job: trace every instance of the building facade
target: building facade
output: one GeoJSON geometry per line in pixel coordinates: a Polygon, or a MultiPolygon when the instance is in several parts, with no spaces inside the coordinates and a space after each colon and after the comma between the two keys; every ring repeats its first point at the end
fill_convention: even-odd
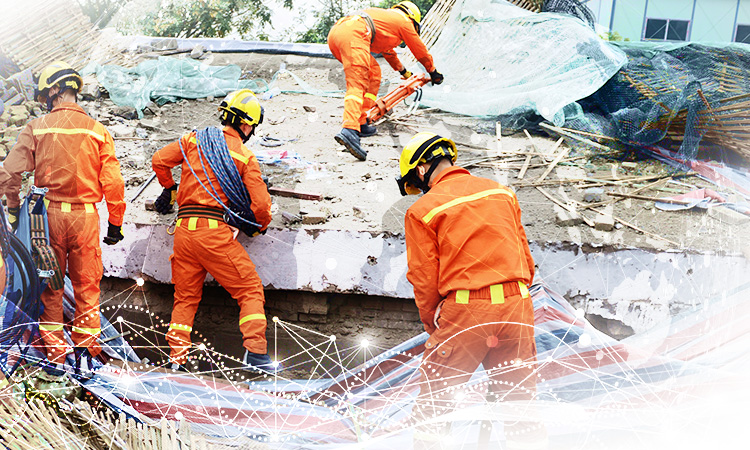
{"type": "Polygon", "coordinates": [[[738,42],[750,44],[750,0],[590,0],[584,2],[595,15],[599,25],[632,41],[685,41],[708,42],[738,42]]]}

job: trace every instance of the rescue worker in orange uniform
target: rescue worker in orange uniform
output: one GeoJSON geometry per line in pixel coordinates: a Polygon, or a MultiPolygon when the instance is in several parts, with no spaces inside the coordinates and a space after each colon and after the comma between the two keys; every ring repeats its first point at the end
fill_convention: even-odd
{"type": "MultiPolygon", "coordinates": [[[[99,297],[103,266],[99,241],[100,223],[96,203],[106,198],[109,225],[104,242],[112,246],[123,239],[121,228],[126,206],[124,200],[124,184],[111,135],[102,124],[88,116],[77,103],[77,95],[83,83],[79,74],[67,63],[59,61],[48,65],[40,74],[37,99],[47,107],[49,113],[28,123],[18,137],[16,144],[9,153],[0,172],[0,196],[5,193],[11,222],[16,222],[20,201],[19,196],[22,172],[34,171],[34,185],[50,189],[46,195],[50,243],[62,273],[67,269],[75,295],[75,316],[71,331],[75,355],[74,372],[84,376],[91,376],[92,359],[102,351],[97,341],[100,333],[99,297]]],[[[48,286],[40,297],[45,307],[40,319],[40,328],[49,362],[45,370],[52,375],[62,375],[65,356],[69,351],[63,335],[63,300],[64,288],[54,289],[48,286]]]]}
{"type": "MultiPolygon", "coordinates": [[[[174,246],[171,258],[172,280],[175,286],[174,303],[167,337],[171,350],[170,354],[171,368],[183,371],[189,356],[194,318],[201,299],[206,274],[210,273],[238,302],[240,309],[239,326],[243,336],[245,368],[273,372],[280,370],[281,366],[267,355],[265,303],[263,285],[247,252],[235,238],[235,229],[224,222],[224,210],[206,189],[212,185],[222,202],[227,205],[228,199],[211,167],[206,165],[204,172],[198,150],[197,132],[193,131],[156,152],[152,159],[152,166],[164,190],[155,203],[156,210],[163,214],[171,212],[173,203],[178,203],[178,217],[174,237],[174,246]],[[171,174],[171,167],[182,165],[181,183],[178,187],[171,174]]],[[[246,89],[229,93],[219,107],[224,139],[250,197],[254,220],[264,232],[271,220],[271,199],[255,156],[244,144],[263,120],[263,109],[252,92],[246,89]]]]}
{"type": "MultiPolygon", "coordinates": [[[[405,213],[405,233],[408,269],[407,278],[413,286],[415,298],[425,330],[430,334],[420,368],[422,379],[414,417],[417,421],[428,420],[446,412],[456,392],[454,388],[468,381],[481,363],[490,379],[498,382],[489,384],[490,399],[528,401],[534,397],[536,348],[534,337],[534,311],[528,287],[533,281],[535,269],[522,223],[518,200],[510,189],[492,180],[471,175],[466,169],[454,165],[457,154],[454,142],[433,133],[416,134],[405,147],[400,157],[400,176],[398,182],[402,195],[424,193],[405,213]]],[[[533,423],[524,421],[505,425],[508,449],[520,443],[523,448],[543,448],[545,437],[540,438],[533,423]]],[[[415,433],[415,448],[443,448],[446,429],[417,426],[415,433]]]]}
{"type": "Polygon", "coordinates": [[[421,19],[421,12],[415,4],[409,1],[402,1],[389,9],[369,8],[342,18],[331,28],[327,39],[329,47],[334,56],[343,64],[346,82],[346,89],[342,130],[335,137],[336,141],[347,148],[350,153],[361,160],[366,160],[367,152],[360,147],[360,138],[374,135],[377,131],[375,126],[366,122],[367,111],[375,105],[381,81],[381,68],[371,53],[381,53],[391,67],[402,75],[403,79],[408,79],[412,75],[402,64],[394,50],[403,41],[430,75],[433,84],[441,84],[444,78],[436,69],[432,57],[427,50],[419,35],[421,19]]]}

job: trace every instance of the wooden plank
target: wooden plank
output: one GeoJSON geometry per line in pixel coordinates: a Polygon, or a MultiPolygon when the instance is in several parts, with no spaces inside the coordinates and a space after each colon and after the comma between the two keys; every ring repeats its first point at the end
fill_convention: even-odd
{"type": "Polygon", "coordinates": [[[322,200],[322,195],[317,193],[303,192],[285,188],[275,187],[270,187],[268,190],[271,195],[276,195],[284,197],[290,197],[307,200],[322,200]]]}
{"type": "MultiPolygon", "coordinates": [[[[559,152],[559,153],[555,158],[549,165],[545,171],[536,181],[538,182],[544,180],[559,162],[567,155],[571,148],[567,147],[559,152]]],[[[549,154],[554,154],[555,151],[560,145],[564,140],[561,136],[555,144],[549,154]]]]}
{"type": "Polygon", "coordinates": [[[582,214],[575,208],[571,205],[566,204],[555,198],[548,192],[544,189],[540,187],[536,187],[537,190],[554,203],[573,214],[579,215],[587,225],[594,228],[596,224],[582,214]]]}
{"type": "Polygon", "coordinates": [[[690,204],[694,202],[694,200],[683,200],[669,199],[647,196],[633,194],[619,193],[609,192],[606,194],[615,197],[630,198],[649,201],[659,202],[671,204],[679,204],[683,205],[690,204]]]}
{"type": "Polygon", "coordinates": [[[544,123],[539,123],[542,127],[559,134],[576,140],[584,143],[599,149],[604,150],[609,152],[613,152],[612,148],[598,143],[564,130],[560,128],[544,123]]]}

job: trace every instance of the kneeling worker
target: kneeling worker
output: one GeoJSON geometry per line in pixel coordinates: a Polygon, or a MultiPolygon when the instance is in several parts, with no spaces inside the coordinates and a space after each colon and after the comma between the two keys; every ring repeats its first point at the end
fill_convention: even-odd
{"type": "MultiPolygon", "coordinates": [[[[414,417],[421,422],[414,431],[415,448],[428,449],[443,448],[445,428],[427,426],[423,423],[447,412],[443,406],[451,403],[457,386],[467,382],[481,363],[490,379],[489,392],[498,400],[529,401],[535,397],[535,373],[536,351],[534,329],[534,311],[528,287],[532,283],[535,269],[522,223],[518,200],[510,189],[492,180],[471,175],[466,169],[454,165],[457,155],[455,142],[432,133],[416,134],[405,147],[400,157],[400,177],[398,182],[402,195],[424,193],[405,213],[405,238],[408,268],[407,278],[414,288],[415,301],[426,331],[430,334],[420,369],[422,377],[414,417]]],[[[507,448],[545,448],[546,436],[534,423],[525,419],[506,424],[507,448]]]]}
{"type": "Polygon", "coordinates": [[[425,68],[430,75],[433,84],[443,83],[443,75],[436,70],[432,57],[419,36],[421,13],[418,7],[410,1],[402,1],[389,9],[369,8],[338,20],[328,34],[328,45],[334,56],[343,64],[346,82],[346,91],[344,102],[343,128],[335,137],[336,141],[345,146],[357,159],[366,160],[367,152],[360,147],[360,137],[367,137],[376,134],[375,126],[366,122],[367,111],[375,105],[381,81],[381,69],[371,53],[381,53],[394,70],[400,73],[405,80],[413,75],[403,66],[394,49],[404,41],[414,56],[425,68]]]}
{"type": "Polygon", "coordinates": [[[246,89],[230,93],[219,106],[220,120],[224,130],[213,127],[187,134],[156,152],[152,159],[152,166],[164,190],[155,202],[155,209],[162,214],[170,213],[176,200],[178,209],[173,252],[171,259],[172,279],[175,286],[174,303],[170,324],[166,337],[171,349],[170,355],[171,369],[182,369],[188,360],[194,318],[201,299],[206,273],[210,273],[238,302],[240,309],[239,325],[243,338],[245,368],[273,372],[280,370],[280,365],[272,361],[267,353],[265,303],[262,283],[249,256],[241,244],[235,240],[236,230],[224,221],[224,217],[230,217],[229,222],[251,235],[264,232],[271,220],[271,200],[256,157],[244,144],[263,120],[263,109],[252,92],[246,89]],[[237,184],[246,188],[244,202],[238,202],[233,199],[237,188],[229,189],[224,185],[227,176],[235,176],[237,184]],[[182,165],[180,189],[172,177],[171,168],[182,165]],[[231,219],[240,209],[244,218],[238,222],[231,219]],[[217,155],[226,157],[216,159],[217,155]]]}

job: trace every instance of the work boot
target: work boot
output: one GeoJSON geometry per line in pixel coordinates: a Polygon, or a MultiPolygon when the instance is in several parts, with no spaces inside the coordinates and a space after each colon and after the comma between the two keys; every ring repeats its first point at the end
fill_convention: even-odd
{"type": "Polygon", "coordinates": [[[83,347],[74,347],[74,375],[79,378],[85,380],[89,380],[94,377],[95,364],[92,356],[87,348],[83,347]]]}
{"type": "Polygon", "coordinates": [[[265,373],[275,374],[285,369],[283,365],[280,361],[274,363],[271,359],[268,354],[259,354],[250,352],[246,350],[243,360],[243,370],[266,372],[265,373]]]}
{"type": "Polygon", "coordinates": [[[360,147],[360,134],[355,130],[343,128],[335,137],[335,140],[340,144],[344,145],[350,153],[360,160],[365,161],[368,153],[360,147]]]}
{"type": "Polygon", "coordinates": [[[377,132],[377,127],[368,123],[360,126],[360,137],[369,137],[375,135],[377,132]]]}

